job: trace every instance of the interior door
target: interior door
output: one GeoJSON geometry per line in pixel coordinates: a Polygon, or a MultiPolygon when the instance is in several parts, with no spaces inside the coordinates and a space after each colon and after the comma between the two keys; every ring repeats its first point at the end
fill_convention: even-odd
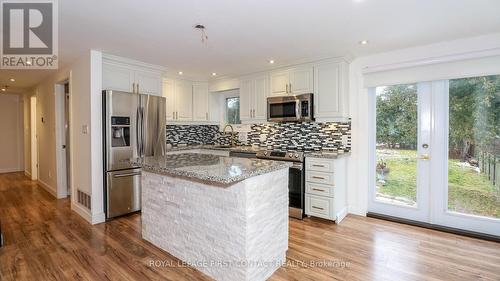
{"type": "Polygon", "coordinates": [[[375,175],[373,184],[369,191],[369,201],[368,208],[369,212],[418,221],[429,221],[429,173],[430,135],[432,126],[430,115],[430,94],[427,88],[416,84],[408,84],[373,88],[371,95],[376,99],[374,116],[375,126],[372,160],[374,164],[375,175]]]}

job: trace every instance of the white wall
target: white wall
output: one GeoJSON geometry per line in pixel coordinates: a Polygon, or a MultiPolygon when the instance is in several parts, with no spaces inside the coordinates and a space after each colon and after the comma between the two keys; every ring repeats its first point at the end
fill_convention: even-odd
{"type": "Polygon", "coordinates": [[[22,171],[24,170],[24,159],[23,150],[24,146],[23,135],[23,98],[16,94],[0,94],[0,130],[1,134],[0,139],[0,173],[4,173],[22,171]]]}
{"type": "Polygon", "coordinates": [[[72,187],[72,194],[76,195],[76,190],[78,189],[92,196],[92,211],[87,210],[76,201],[78,196],[72,196],[71,208],[90,223],[98,223],[104,221],[102,179],[101,113],[101,75],[102,61],[100,52],[88,51],[67,68],[59,71],[35,87],[35,93],[37,97],[37,124],[39,148],[39,181],[48,191],[57,196],[57,178],[56,151],[62,148],[56,146],[56,114],[55,85],[70,80],[70,136],[72,187]],[[85,134],[83,127],[88,128],[85,134]],[[44,122],[40,122],[43,116],[44,122]]]}
{"type": "MultiPolygon", "coordinates": [[[[374,121],[372,108],[367,90],[364,85],[363,71],[367,69],[376,69],[404,67],[421,62],[427,62],[438,61],[443,58],[466,56],[469,54],[483,51],[500,50],[500,34],[491,34],[477,37],[463,39],[404,49],[358,58],[353,61],[350,66],[350,111],[352,115],[352,154],[349,160],[348,179],[348,196],[349,212],[354,214],[365,215],[367,211],[368,189],[375,179],[369,177],[372,168],[369,159],[371,148],[369,143],[371,128],[374,121]]],[[[464,73],[470,74],[464,68],[464,73]]]]}

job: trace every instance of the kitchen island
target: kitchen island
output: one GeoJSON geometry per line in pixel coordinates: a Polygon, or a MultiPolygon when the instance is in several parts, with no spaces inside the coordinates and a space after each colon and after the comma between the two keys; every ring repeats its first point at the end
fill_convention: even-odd
{"type": "Polygon", "coordinates": [[[155,157],[147,157],[131,161],[142,167],[142,235],[144,239],[175,256],[186,264],[191,266],[217,280],[265,280],[286,261],[286,251],[288,247],[288,169],[290,164],[286,162],[220,156],[204,154],[186,153],[155,157]]]}

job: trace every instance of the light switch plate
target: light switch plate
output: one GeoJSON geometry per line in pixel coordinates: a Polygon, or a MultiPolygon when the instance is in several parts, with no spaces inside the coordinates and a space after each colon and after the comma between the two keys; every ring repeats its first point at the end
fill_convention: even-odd
{"type": "Polygon", "coordinates": [[[88,125],[82,125],[82,134],[88,134],[88,125]]]}

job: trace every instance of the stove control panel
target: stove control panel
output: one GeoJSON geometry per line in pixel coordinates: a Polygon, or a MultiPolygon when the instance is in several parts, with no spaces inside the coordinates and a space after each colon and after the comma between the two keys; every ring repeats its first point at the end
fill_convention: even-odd
{"type": "Polygon", "coordinates": [[[282,161],[286,161],[303,162],[304,159],[303,152],[283,151],[260,151],[256,154],[257,158],[266,159],[278,160],[282,161]]]}

